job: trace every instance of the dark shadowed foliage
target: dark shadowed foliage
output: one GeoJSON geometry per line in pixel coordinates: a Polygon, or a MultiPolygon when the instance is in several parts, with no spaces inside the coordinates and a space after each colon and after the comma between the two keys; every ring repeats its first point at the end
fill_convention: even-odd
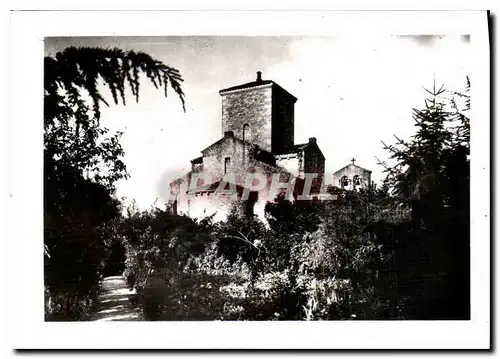
{"type": "Polygon", "coordinates": [[[119,49],[81,48],[70,47],[52,57],[45,57],[44,64],[44,232],[45,256],[46,319],[82,319],[89,312],[98,289],[98,283],[116,233],[111,223],[120,217],[120,204],[114,195],[114,182],[128,176],[125,165],[122,161],[123,151],[119,141],[121,133],[110,134],[108,129],[100,125],[100,104],[109,105],[102,92],[107,86],[116,104],[119,99],[125,104],[127,86],[135,99],[139,99],[140,77],[145,75],[154,86],[163,88],[166,93],[169,86],[178,94],[184,107],[184,95],[180,86],[182,79],[178,71],[144,53],[131,51],[126,52],[119,49]]]}
{"type": "MultiPolygon", "coordinates": [[[[407,302],[405,311],[408,318],[425,319],[437,318],[460,319],[470,319],[470,193],[469,189],[470,173],[468,156],[470,151],[470,126],[467,112],[470,108],[470,99],[469,95],[470,83],[467,78],[466,93],[448,92],[444,87],[432,89],[423,110],[414,110],[416,133],[409,141],[398,140],[396,145],[385,146],[397,162],[395,166],[386,166],[387,180],[400,200],[411,205],[412,225],[411,235],[405,238],[405,242],[396,247],[397,256],[393,268],[399,274],[398,285],[398,296],[407,302]]],[[[400,242],[404,237],[398,237],[400,242]]]]}

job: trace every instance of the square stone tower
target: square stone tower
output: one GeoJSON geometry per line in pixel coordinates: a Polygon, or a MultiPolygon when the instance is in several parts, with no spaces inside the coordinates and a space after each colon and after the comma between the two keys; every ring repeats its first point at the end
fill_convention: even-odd
{"type": "Polygon", "coordinates": [[[222,98],[222,134],[232,130],[235,137],[256,145],[265,150],[274,154],[285,153],[294,146],[294,104],[298,99],[271,80],[262,80],[260,70],[255,81],[224,89],[219,92],[222,98]]]}

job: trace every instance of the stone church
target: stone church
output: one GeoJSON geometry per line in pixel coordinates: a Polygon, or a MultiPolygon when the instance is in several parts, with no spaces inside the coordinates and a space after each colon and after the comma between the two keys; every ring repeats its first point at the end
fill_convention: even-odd
{"type": "Polygon", "coordinates": [[[248,182],[248,173],[257,175],[269,182],[271,177],[278,175],[281,183],[293,183],[291,190],[295,198],[304,188],[304,174],[314,173],[318,176],[313,180],[312,187],[316,189],[323,179],[325,168],[325,158],[321,151],[315,138],[309,138],[308,142],[300,144],[294,143],[294,106],[298,99],[272,80],[263,80],[260,70],[254,81],[220,90],[222,106],[221,127],[221,139],[201,150],[201,156],[191,160],[191,171],[170,184],[170,206],[178,213],[183,213],[195,218],[214,214],[217,221],[225,218],[230,211],[235,209],[250,215],[264,216],[264,207],[267,202],[274,200],[272,192],[265,190],[256,190],[253,182],[248,182]],[[229,192],[217,195],[222,183],[236,190],[234,195],[229,192]]]}

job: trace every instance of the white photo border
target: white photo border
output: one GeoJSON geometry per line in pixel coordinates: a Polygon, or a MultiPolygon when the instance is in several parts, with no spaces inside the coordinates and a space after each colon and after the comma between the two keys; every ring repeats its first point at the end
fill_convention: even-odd
{"type": "Polygon", "coordinates": [[[16,293],[8,310],[10,344],[15,348],[24,349],[335,349],[486,349],[490,347],[490,172],[490,68],[487,11],[426,12],[400,11],[391,12],[275,11],[270,12],[242,11],[148,11],[134,12],[106,11],[38,12],[24,11],[11,13],[11,36],[8,52],[10,109],[7,127],[8,168],[7,172],[10,197],[6,250],[8,254],[6,266],[14,275],[8,277],[9,293],[16,293]],[[57,323],[44,321],[43,278],[43,77],[44,38],[54,36],[164,36],[187,35],[246,35],[250,36],[295,35],[341,36],[368,33],[372,36],[379,34],[403,35],[446,34],[469,34],[474,67],[471,76],[472,127],[471,142],[471,321],[344,321],[300,322],[85,322],[57,323]],[[259,22],[253,20],[258,14],[259,22]]]}

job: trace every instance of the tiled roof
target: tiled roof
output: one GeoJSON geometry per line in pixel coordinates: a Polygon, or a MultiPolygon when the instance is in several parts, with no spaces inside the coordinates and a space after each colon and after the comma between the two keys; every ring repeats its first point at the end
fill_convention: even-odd
{"type": "Polygon", "coordinates": [[[304,144],[296,144],[292,147],[287,150],[276,154],[277,156],[282,155],[293,154],[303,150],[310,146],[315,145],[318,149],[320,148],[316,145],[318,144],[306,143],[302,143],[304,144]]]}
{"type": "Polygon", "coordinates": [[[251,148],[253,148],[257,146],[247,141],[243,141],[243,140],[237,137],[232,136],[228,137],[225,136],[213,143],[207,147],[205,149],[201,150],[202,154],[209,149],[225,141],[229,138],[233,139],[238,142],[244,144],[245,144],[251,148]]]}
{"type": "Polygon", "coordinates": [[[284,155],[293,154],[305,149],[309,144],[307,143],[303,143],[305,144],[297,144],[287,150],[283,151],[279,153],[276,153],[276,155],[284,155]]]}
{"type": "Polygon", "coordinates": [[[279,89],[287,94],[296,101],[298,99],[278,84],[275,82],[271,80],[254,80],[256,81],[249,82],[244,84],[238,85],[223,89],[219,91],[219,94],[222,94],[226,92],[234,91],[243,89],[247,89],[260,86],[269,85],[271,84],[274,87],[279,89]]]}
{"type": "Polygon", "coordinates": [[[293,149],[296,151],[305,149],[309,144],[310,143],[305,143],[301,144],[297,144],[293,146],[293,149]]]}
{"type": "Polygon", "coordinates": [[[269,152],[259,148],[256,148],[255,152],[254,153],[254,158],[259,161],[267,164],[272,166],[276,166],[276,160],[274,156],[269,152]]]}
{"type": "Polygon", "coordinates": [[[271,84],[276,84],[271,80],[261,80],[259,81],[254,81],[239,85],[235,86],[234,86],[220,90],[219,93],[220,93],[237,90],[242,89],[250,88],[260,86],[271,84]]]}
{"type": "MultiPolygon", "coordinates": [[[[253,151],[254,158],[259,161],[270,165],[275,167],[276,163],[274,156],[269,152],[265,150],[258,147],[258,146],[247,141],[246,141],[234,136],[227,137],[225,136],[220,139],[201,151],[203,153],[214,146],[216,146],[230,138],[240,143],[248,146],[249,150],[253,151]]],[[[196,161],[201,159],[200,164],[202,161],[202,156],[191,161],[192,163],[196,163],[196,161]]]]}
{"type": "Polygon", "coordinates": [[[191,159],[191,163],[196,164],[202,163],[203,161],[203,157],[201,156],[196,158],[192,160],[191,159]]]}

